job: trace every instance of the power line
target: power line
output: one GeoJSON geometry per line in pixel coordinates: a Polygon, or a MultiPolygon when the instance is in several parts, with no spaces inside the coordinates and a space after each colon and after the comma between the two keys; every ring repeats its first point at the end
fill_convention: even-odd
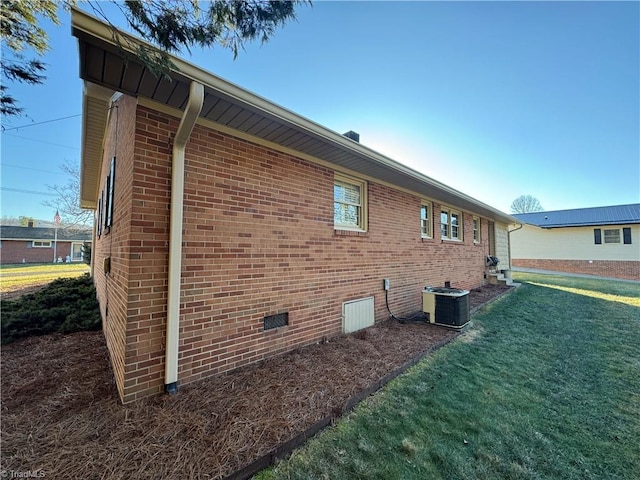
{"type": "Polygon", "coordinates": [[[67,145],[57,144],[59,143],[50,142],[39,139],[32,138],[15,135],[5,133],[5,135],[11,137],[16,138],[33,141],[42,143],[56,146],[70,149],[79,150],[80,150],[80,148],[67,145]]]}
{"type": "Polygon", "coordinates": [[[5,163],[1,163],[0,166],[5,167],[10,167],[22,169],[27,170],[35,171],[52,174],[63,175],[68,175],[65,173],[46,170],[22,166],[5,163]]]}
{"type": "Polygon", "coordinates": [[[35,195],[52,196],[57,196],[57,194],[52,193],[35,191],[29,190],[17,189],[5,187],[0,187],[0,190],[8,191],[9,192],[22,193],[35,195]]]}
{"type": "Polygon", "coordinates": [[[2,131],[3,133],[9,131],[22,129],[34,126],[50,123],[63,120],[74,118],[81,116],[83,115],[81,114],[77,114],[75,115],[68,116],[66,117],[62,117],[58,118],[35,123],[29,124],[22,126],[8,128],[2,127],[2,131]]]}

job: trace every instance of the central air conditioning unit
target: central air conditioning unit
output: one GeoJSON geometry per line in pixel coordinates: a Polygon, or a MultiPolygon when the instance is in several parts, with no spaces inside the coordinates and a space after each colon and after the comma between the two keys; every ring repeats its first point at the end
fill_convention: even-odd
{"type": "Polygon", "coordinates": [[[423,311],[428,321],[431,323],[455,329],[461,329],[468,324],[470,320],[469,297],[469,291],[459,289],[444,287],[426,287],[423,291],[423,311]]]}

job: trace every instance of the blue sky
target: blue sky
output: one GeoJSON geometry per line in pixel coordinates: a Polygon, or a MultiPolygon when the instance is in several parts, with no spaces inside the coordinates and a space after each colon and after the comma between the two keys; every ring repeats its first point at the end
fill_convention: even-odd
{"type": "MultiPolygon", "coordinates": [[[[231,52],[219,48],[182,54],[184,58],[234,83],[337,132],[357,131],[363,144],[507,213],[514,198],[526,193],[538,198],[546,210],[640,203],[640,2],[317,2],[311,7],[300,7],[297,21],[288,24],[266,44],[249,44],[234,62],[231,52]]],[[[52,46],[44,60],[49,64],[47,83],[38,87],[11,86],[29,118],[3,119],[1,174],[1,216],[25,216],[49,220],[55,212],[42,205],[48,186],[67,182],[57,167],[66,160],[80,163],[81,117],[38,125],[34,123],[81,114],[82,85],[78,77],[77,41],[70,34],[69,15],[61,12],[62,26],[47,26],[52,46]]]]}

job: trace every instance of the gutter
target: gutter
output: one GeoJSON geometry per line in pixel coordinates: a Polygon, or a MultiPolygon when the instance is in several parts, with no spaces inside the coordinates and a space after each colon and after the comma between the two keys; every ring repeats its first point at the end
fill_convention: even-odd
{"type": "MultiPolygon", "coordinates": [[[[354,155],[366,163],[371,161],[378,167],[413,180],[429,189],[434,189],[438,194],[429,194],[454,207],[473,212],[502,223],[516,223],[517,219],[411,168],[304,117],[299,115],[256,94],[252,93],[197,66],[173,55],[168,56],[174,67],[170,70],[174,82],[197,82],[207,86],[218,96],[231,103],[242,107],[294,129],[305,135],[318,139],[341,150],[349,155],[354,155]],[[453,202],[445,197],[453,197],[453,202]]],[[[134,46],[139,44],[154,49],[156,48],[143,40],[127,33],[114,29],[91,15],[76,8],[72,8],[72,17],[73,33],[81,42],[90,43],[101,48],[117,48],[121,56],[123,51],[135,55],[134,46]],[[114,41],[114,35],[119,39],[114,41]]],[[[139,92],[135,89],[124,92],[137,97],[139,92]]],[[[420,196],[426,193],[415,192],[420,196]]],[[[403,184],[395,182],[399,187],[403,184]]]]}
{"type": "Polygon", "coordinates": [[[519,223],[519,227],[515,228],[512,230],[507,230],[508,236],[508,256],[509,266],[510,270],[512,268],[511,249],[511,233],[519,230],[523,228],[524,224],[525,223],[519,223]]]}
{"type": "Polygon", "coordinates": [[[179,322],[180,316],[181,272],[184,188],[185,148],[202,108],[204,99],[204,85],[194,81],[190,85],[189,98],[174,139],[172,155],[170,222],[168,287],[165,363],[165,392],[173,394],[177,393],[178,387],[179,322]]]}

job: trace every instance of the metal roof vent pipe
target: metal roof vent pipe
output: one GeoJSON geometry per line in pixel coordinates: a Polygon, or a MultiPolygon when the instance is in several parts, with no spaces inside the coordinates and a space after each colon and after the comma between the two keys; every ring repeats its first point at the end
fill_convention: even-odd
{"type": "Polygon", "coordinates": [[[353,140],[359,143],[360,135],[357,133],[351,130],[343,134],[344,136],[353,140]]]}

